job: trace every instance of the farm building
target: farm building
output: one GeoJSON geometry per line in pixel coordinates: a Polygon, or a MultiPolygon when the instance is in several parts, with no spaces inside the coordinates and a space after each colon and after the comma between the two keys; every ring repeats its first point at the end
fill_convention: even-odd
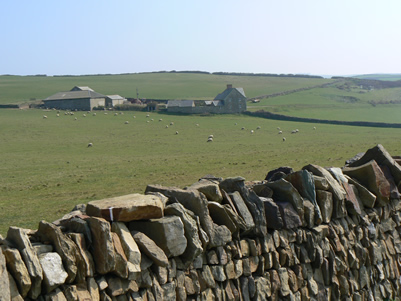
{"type": "Polygon", "coordinates": [[[127,101],[127,99],[119,95],[107,95],[105,103],[106,108],[107,107],[114,107],[116,105],[120,105],[127,101]]]}
{"type": "Polygon", "coordinates": [[[243,88],[234,88],[229,83],[225,91],[217,95],[213,101],[205,101],[183,100],[173,100],[168,102],[167,107],[167,111],[170,112],[194,114],[211,113],[224,114],[228,114],[241,113],[246,111],[246,97],[243,88]]]}
{"type": "Polygon", "coordinates": [[[43,100],[45,107],[50,108],[73,110],[83,110],[88,111],[100,106],[105,107],[112,107],[118,104],[122,104],[126,99],[118,95],[111,95],[107,96],[96,92],[92,89],[86,86],[76,86],[69,91],[65,92],[59,92],[43,100]]]}

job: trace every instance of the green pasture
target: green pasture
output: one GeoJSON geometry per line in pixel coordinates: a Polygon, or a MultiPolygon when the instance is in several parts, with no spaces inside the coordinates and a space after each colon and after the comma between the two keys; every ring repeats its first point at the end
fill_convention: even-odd
{"type": "Polygon", "coordinates": [[[125,112],[114,117],[114,112],[98,112],[95,117],[91,113],[84,117],[84,112],[76,112],[74,116],[64,115],[63,111],[58,118],[55,111],[0,109],[0,152],[1,156],[0,173],[0,233],[4,235],[10,225],[36,229],[40,220],[54,221],[67,213],[77,204],[99,199],[134,193],[143,193],[147,184],[160,184],[182,188],[193,183],[206,174],[222,177],[242,176],[248,180],[263,180],[269,170],[282,166],[290,166],[297,170],[310,163],[326,166],[343,167],[345,160],[380,143],[393,155],[401,155],[398,141],[399,129],[340,126],[276,121],[242,115],[198,116],[181,116],[153,113],[148,118],[144,112],[125,112]],[[205,142],[209,135],[214,135],[214,141],[210,143],[205,142]],[[298,134],[289,133],[295,129],[300,129],[298,134]],[[279,135],[277,127],[281,128],[283,135],[279,135]],[[94,147],[86,147],[90,141],[94,147]],[[282,136],[286,136],[286,141],[282,142],[282,136]]]}
{"type": "Polygon", "coordinates": [[[401,123],[401,88],[392,88],[367,91],[355,87],[349,90],[342,90],[335,87],[328,87],[326,88],[317,88],[286,95],[271,98],[263,99],[258,104],[248,103],[248,110],[251,111],[263,110],[284,115],[309,118],[349,121],[365,121],[395,123],[401,123]]]}
{"type": "Polygon", "coordinates": [[[253,97],[328,83],[334,81],[329,79],[285,77],[239,76],[188,73],[139,73],[141,74],[114,75],[55,77],[31,76],[0,76],[0,104],[18,104],[41,100],[60,91],[68,91],[75,86],[88,86],[100,93],[108,95],[113,94],[118,94],[122,96],[136,98],[136,88],[140,98],[157,99],[212,99],[219,93],[225,90],[227,84],[231,84],[235,87],[243,87],[248,98],[253,97]]]}

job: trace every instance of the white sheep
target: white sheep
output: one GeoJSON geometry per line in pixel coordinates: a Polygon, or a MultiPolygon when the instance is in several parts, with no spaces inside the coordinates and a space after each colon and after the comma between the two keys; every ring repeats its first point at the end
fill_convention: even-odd
{"type": "Polygon", "coordinates": [[[93,116],[96,116],[96,113],[93,113],[93,116]]]}
{"type": "Polygon", "coordinates": [[[261,129],[261,126],[259,126],[256,128],[257,130],[261,129]]]}
{"type": "Polygon", "coordinates": [[[47,115],[43,115],[43,119],[47,119],[48,118],[47,115]]]}
{"type": "Polygon", "coordinates": [[[165,128],[168,128],[170,126],[166,125],[165,128]]]}
{"type": "Polygon", "coordinates": [[[245,127],[242,127],[241,130],[245,130],[245,127]]]}
{"type": "Polygon", "coordinates": [[[105,111],[104,115],[108,115],[107,111],[106,113],[105,111]]]}
{"type": "Polygon", "coordinates": [[[93,145],[93,143],[88,143],[88,146],[86,147],[92,147],[93,145]]]}
{"type": "Polygon", "coordinates": [[[83,114],[83,117],[86,117],[86,114],[83,114]]]}
{"type": "Polygon", "coordinates": [[[316,130],[316,127],[313,127],[313,130],[316,130]]]}
{"type": "Polygon", "coordinates": [[[125,121],[125,124],[129,124],[129,121],[125,121]]]}
{"type": "Polygon", "coordinates": [[[59,117],[61,115],[57,113],[56,116],[59,117]]]}
{"type": "Polygon", "coordinates": [[[287,141],[286,140],[285,136],[284,138],[283,136],[283,142],[287,141]]]}
{"type": "Polygon", "coordinates": [[[207,142],[213,142],[213,138],[209,138],[208,137],[207,142]]]}
{"type": "Polygon", "coordinates": [[[159,119],[159,122],[163,121],[163,119],[159,119]]]}
{"type": "Polygon", "coordinates": [[[114,113],[114,116],[118,116],[118,113],[114,113]]]}
{"type": "Polygon", "coordinates": [[[150,117],[149,113],[148,115],[147,113],[146,118],[150,117]]]}
{"type": "Polygon", "coordinates": [[[283,132],[281,130],[277,133],[279,134],[282,134],[283,132]]]}
{"type": "Polygon", "coordinates": [[[280,127],[277,127],[277,130],[280,130],[280,127]]]}
{"type": "Polygon", "coordinates": [[[254,132],[254,130],[251,130],[250,133],[253,134],[254,132]]]}
{"type": "Polygon", "coordinates": [[[77,120],[77,117],[75,117],[74,120],[77,120]]]}
{"type": "Polygon", "coordinates": [[[175,133],[177,136],[179,132],[177,131],[175,133]]]}
{"type": "Polygon", "coordinates": [[[171,127],[173,124],[174,126],[174,122],[170,122],[171,127]]]}
{"type": "Polygon", "coordinates": [[[135,114],[133,117],[134,118],[136,118],[135,114]]]}
{"type": "Polygon", "coordinates": [[[296,132],[298,131],[294,130],[290,133],[293,134],[298,133],[296,132]]]}
{"type": "Polygon", "coordinates": [[[199,124],[196,124],[197,127],[199,127],[199,124]]]}
{"type": "Polygon", "coordinates": [[[212,138],[213,140],[214,136],[215,135],[209,135],[208,138],[212,138]]]}

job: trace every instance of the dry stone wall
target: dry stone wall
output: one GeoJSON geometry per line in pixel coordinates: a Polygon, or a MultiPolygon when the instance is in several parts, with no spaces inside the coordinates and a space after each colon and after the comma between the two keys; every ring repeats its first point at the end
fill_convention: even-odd
{"type": "Polygon", "coordinates": [[[401,300],[400,278],[401,258],[401,205],[400,201],[401,169],[398,161],[379,145],[348,161],[343,168],[325,168],[311,164],[298,171],[283,167],[269,172],[263,181],[247,182],[242,176],[224,179],[207,176],[185,189],[155,185],[148,185],[144,194],[135,194],[91,202],[77,207],[62,219],[52,222],[40,221],[37,231],[10,226],[6,236],[0,240],[0,300],[265,300],[401,300]]]}

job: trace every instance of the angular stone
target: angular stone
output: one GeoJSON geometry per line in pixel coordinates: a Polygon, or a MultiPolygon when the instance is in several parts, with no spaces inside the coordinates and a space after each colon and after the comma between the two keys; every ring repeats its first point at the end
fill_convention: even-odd
{"type": "Polygon", "coordinates": [[[43,242],[50,241],[54,247],[56,252],[61,256],[64,265],[68,274],[66,281],[66,283],[72,283],[78,276],[77,282],[81,282],[85,280],[84,266],[84,262],[81,256],[78,248],[74,242],[66,235],[62,232],[60,228],[50,223],[44,221],[40,221],[37,234],[43,242]]]}
{"type": "Polygon", "coordinates": [[[124,279],[128,279],[128,263],[121,242],[117,233],[111,232],[111,235],[114,247],[115,253],[115,264],[114,273],[120,277],[124,279]]]}
{"type": "Polygon", "coordinates": [[[273,190],[273,199],[276,203],[279,202],[290,202],[293,207],[297,213],[302,225],[304,222],[304,209],[303,200],[301,196],[294,186],[289,182],[284,179],[281,179],[274,182],[270,182],[266,184],[273,190]]]}
{"type": "Polygon", "coordinates": [[[377,198],[376,200],[378,205],[383,206],[388,204],[390,199],[390,185],[377,163],[373,160],[365,164],[355,167],[343,167],[343,173],[355,179],[364,186],[370,191],[375,194],[377,198]]]}
{"type": "MultiPolygon", "coordinates": [[[[48,301],[67,301],[67,300],[65,296],[62,291],[58,288],[55,289],[55,290],[50,293],[46,295],[45,300],[48,301]]],[[[95,299],[94,299],[92,300],[97,300],[95,299]]]]}
{"type": "Polygon", "coordinates": [[[271,198],[273,194],[273,191],[264,183],[258,183],[252,186],[252,190],[260,197],[271,198]]]}
{"type": "MultiPolygon", "coordinates": [[[[16,283],[13,277],[9,272],[8,274],[9,285],[10,295],[11,300],[10,298],[9,300],[16,301],[24,301],[24,299],[20,294],[16,283]]],[[[0,288],[2,287],[0,284],[0,288]]]]}
{"type": "Polygon", "coordinates": [[[214,223],[218,224],[219,225],[224,225],[229,229],[231,233],[234,233],[238,231],[238,228],[236,224],[231,217],[227,212],[224,206],[225,205],[218,204],[220,203],[210,201],[208,204],[209,213],[214,223]]]}
{"type": "Polygon", "coordinates": [[[371,192],[364,186],[350,177],[346,175],[345,176],[350,184],[351,185],[352,185],[356,188],[358,192],[356,195],[360,200],[363,205],[363,207],[369,208],[373,208],[375,204],[376,200],[376,196],[371,192]]]}
{"type": "MultiPolygon", "coordinates": [[[[305,225],[307,228],[311,228],[314,226],[315,222],[315,218],[314,213],[315,215],[315,210],[314,206],[308,199],[304,200],[304,219],[305,225]]],[[[320,223],[322,220],[322,218],[320,218],[320,223]]],[[[320,213],[320,208],[319,211],[320,213]]]]}
{"type": "Polygon", "coordinates": [[[333,211],[333,204],[332,193],[325,191],[321,190],[317,190],[316,192],[318,207],[319,205],[322,216],[322,222],[327,223],[329,223],[331,219],[333,211]]]}
{"type": "Polygon", "coordinates": [[[95,217],[91,217],[87,219],[90,227],[93,240],[92,247],[92,252],[93,258],[95,262],[96,270],[99,274],[106,274],[113,271],[115,267],[115,252],[111,234],[111,229],[110,225],[107,221],[102,218],[95,217]]]}
{"type": "Polygon", "coordinates": [[[378,165],[383,165],[387,166],[390,170],[392,175],[398,184],[401,180],[401,167],[392,157],[382,145],[378,143],[378,145],[366,151],[364,155],[358,160],[354,162],[349,164],[349,167],[355,167],[363,165],[371,161],[371,160],[375,160],[378,165]]]}
{"type": "Polygon", "coordinates": [[[288,175],[284,178],[288,181],[294,186],[303,198],[309,200],[313,204],[314,208],[314,213],[315,221],[314,221],[318,226],[322,221],[320,209],[316,202],[315,183],[312,173],[306,170],[301,170],[296,172],[295,172],[288,175]]]}
{"type": "Polygon", "coordinates": [[[273,200],[274,199],[268,198],[260,197],[264,205],[264,207],[267,223],[267,228],[270,229],[282,229],[284,225],[284,223],[281,216],[280,210],[278,206],[273,200]]]}
{"type": "Polygon", "coordinates": [[[271,296],[272,295],[271,284],[270,280],[264,277],[256,277],[255,280],[256,291],[254,300],[262,301],[263,300],[268,300],[271,296]]]}
{"type": "Polygon", "coordinates": [[[214,224],[209,214],[209,211],[207,206],[208,202],[204,194],[196,190],[184,190],[172,187],[165,187],[158,185],[147,185],[145,193],[147,194],[153,192],[159,192],[169,198],[176,200],[180,203],[187,209],[191,211],[198,217],[203,230],[204,230],[209,238],[209,247],[213,247],[223,245],[229,241],[222,240],[222,234],[226,240],[229,235],[231,241],[231,232],[224,226],[219,226],[214,224]]]}
{"type": "Polygon", "coordinates": [[[11,248],[7,248],[3,245],[3,253],[6,259],[7,264],[7,268],[10,273],[13,277],[18,287],[18,289],[23,298],[26,297],[31,287],[31,280],[28,271],[24,262],[20,255],[19,250],[11,248]]]}
{"type": "Polygon", "coordinates": [[[285,229],[291,229],[296,228],[302,226],[302,222],[300,218],[300,217],[291,204],[292,203],[286,202],[277,202],[275,203],[279,206],[281,215],[283,219],[285,229]]]}
{"type": "Polygon", "coordinates": [[[345,190],[341,186],[326,169],[317,165],[310,164],[301,168],[310,171],[314,175],[318,176],[323,177],[327,180],[329,186],[329,190],[333,195],[333,206],[334,210],[333,213],[335,218],[340,218],[346,216],[346,210],[345,206],[344,201],[346,194],[345,190]]]}
{"type": "Polygon", "coordinates": [[[40,295],[41,291],[41,285],[43,277],[43,272],[38,258],[27,235],[27,230],[21,228],[15,227],[10,227],[7,233],[7,240],[13,243],[17,248],[20,252],[20,254],[23,259],[29,274],[31,278],[32,285],[28,295],[30,298],[35,299],[40,295]]]}
{"type": "Polygon", "coordinates": [[[161,248],[157,246],[155,242],[143,233],[136,231],[132,231],[131,233],[141,252],[142,253],[146,254],[150,259],[158,265],[162,266],[167,267],[169,263],[167,256],[161,248]]]}
{"type": "Polygon", "coordinates": [[[100,299],[99,292],[99,288],[96,281],[93,277],[89,277],[85,280],[87,280],[87,288],[90,295],[92,299],[92,301],[99,301],[100,299]]]}
{"type": "MultiPolygon", "coordinates": [[[[258,236],[264,236],[267,234],[266,219],[263,204],[260,199],[253,190],[248,189],[245,185],[245,179],[241,177],[235,177],[233,178],[227,178],[220,182],[219,186],[222,190],[230,192],[238,191],[243,199],[247,207],[253,218],[255,225],[253,232],[258,236]]],[[[247,219],[242,216],[245,220],[247,219]]]]}
{"type": "Polygon", "coordinates": [[[61,257],[58,253],[54,252],[49,252],[51,253],[46,253],[39,255],[39,260],[41,264],[43,271],[43,282],[45,286],[47,293],[51,292],[53,290],[57,287],[63,284],[67,280],[68,275],[63,266],[61,257]]]}
{"type": "Polygon", "coordinates": [[[315,189],[318,190],[325,190],[323,191],[329,190],[329,185],[326,179],[326,178],[314,175],[313,176],[313,177],[315,185],[315,189]]]}
{"type": "Polygon", "coordinates": [[[398,190],[397,186],[393,177],[388,167],[384,165],[380,165],[380,167],[383,173],[390,185],[390,198],[393,199],[400,199],[400,194],[398,190]]]}
{"type": "Polygon", "coordinates": [[[82,233],[85,236],[85,240],[89,246],[92,242],[92,238],[90,229],[86,219],[89,216],[85,215],[80,215],[78,216],[74,216],[68,219],[62,219],[59,224],[62,228],[64,232],[82,233]]]}
{"type": "Polygon", "coordinates": [[[228,194],[235,207],[234,207],[238,213],[238,214],[242,219],[245,223],[245,227],[244,232],[248,232],[252,230],[255,226],[255,224],[252,216],[244,201],[239,192],[236,192],[238,191],[228,194]]]}
{"type": "Polygon", "coordinates": [[[217,265],[212,265],[214,266],[210,266],[210,269],[214,279],[216,280],[214,281],[222,282],[226,280],[227,278],[225,274],[223,266],[217,265]]]}
{"type": "Polygon", "coordinates": [[[2,252],[0,252],[0,289],[1,295],[0,300],[5,301],[11,300],[10,283],[9,278],[9,274],[7,271],[6,263],[6,259],[2,252]]]}
{"type": "Polygon", "coordinates": [[[269,171],[265,178],[266,181],[270,182],[278,180],[291,173],[295,171],[290,167],[283,166],[285,167],[280,167],[273,170],[269,171]]]}
{"type": "Polygon", "coordinates": [[[161,199],[155,195],[151,195],[132,194],[128,195],[94,201],[92,201],[87,204],[86,213],[90,216],[100,217],[110,221],[116,221],[129,222],[134,220],[138,220],[155,218],[159,218],[163,216],[164,205],[161,199]]]}
{"type": "Polygon", "coordinates": [[[193,189],[197,190],[205,195],[208,200],[214,202],[221,203],[223,199],[223,197],[219,187],[219,185],[212,181],[205,179],[201,179],[201,180],[195,183],[188,187],[186,188],[189,190],[193,190],[193,189]]]}
{"type": "Polygon", "coordinates": [[[196,221],[187,209],[179,203],[174,203],[166,207],[164,212],[166,216],[178,216],[181,220],[183,224],[184,228],[184,234],[187,241],[187,246],[184,252],[181,257],[185,266],[189,266],[190,263],[203,252],[202,243],[199,236],[199,233],[196,221]]]}
{"type": "Polygon", "coordinates": [[[88,250],[86,246],[86,242],[84,234],[80,233],[70,233],[66,235],[73,241],[74,241],[78,248],[81,256],[84,262],[84,269],[79,273],[83,273],[86,277],[93,277],[95,268],[94,261],[92,255],[88,250]]]}
{"type": "Polygon", "coordinates": [[[289,285],[288,280],[289,282],[289,276],[286,268],[281,268],[278,270],[278,274],[280,279],[281,286],[280,287],[280,295],[284,297],[289,295],[291,291],[289,285]]]}
{"type": "Polygon", "coordinates": [[[145,221],[140,221],[130,222],[129,227],[130,231],[137,231],[141,232],[145,234],[155,242],[164,252],[168,257],[172,257],[179,256],[183,254],[187,246],[187,240],[184,233],[184,226],[182,220],[177,216],[167,216],[160,219],[153,219],[145,221]]]}
{"type": "Polygon", "coordinates": [[[124,223],[120,222],[113,222],[111,228],[112,232],[114,232],[119,236],[121,244],[128,262],[128,268],[130,276],[128,277],[133,280],[136,276],[136,273],[140,273],[141,269],[141,253],[138,246],[135,241],[130,232],[128,228],[124,223]]]}

